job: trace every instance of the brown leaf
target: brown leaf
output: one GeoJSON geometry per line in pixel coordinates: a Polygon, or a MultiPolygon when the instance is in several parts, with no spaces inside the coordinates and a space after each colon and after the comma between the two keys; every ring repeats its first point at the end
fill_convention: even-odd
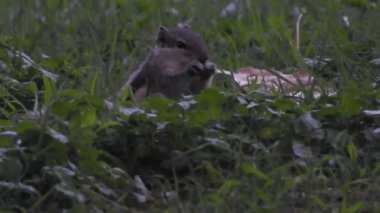
{"type": "Polygon", "coordinates": [[[293,88],[296,86],[305,86],[313,84],[313,77],[308,73],[304,71],[300,71],[292,74],[284,74],[280,72],[276,71],[270,71],[262,69],[258,69],[251,67],[243,67],[238,70],[234,75],[235,81],[239,83],[240,86],[245,86],[250,84],[254,82],[265,87],[265,88],[284,89],[288,90],[293,88]]]}

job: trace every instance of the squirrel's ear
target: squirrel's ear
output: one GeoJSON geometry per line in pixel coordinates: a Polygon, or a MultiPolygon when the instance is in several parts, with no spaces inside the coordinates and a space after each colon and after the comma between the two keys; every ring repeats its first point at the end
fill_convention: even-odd
{"type": "Polygon", "coordinates": [[[167,39],[166,38],[168,33],[168,29],[164,26],[160,26],[158,31],[157,36],[156,44],[160,47],[164,47],[167,39]]]}

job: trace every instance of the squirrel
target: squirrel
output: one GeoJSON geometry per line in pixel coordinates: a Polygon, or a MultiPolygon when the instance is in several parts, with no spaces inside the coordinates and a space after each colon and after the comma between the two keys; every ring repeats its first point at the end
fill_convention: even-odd
{"type": "Polygon", "coordinates": [[[215,71],[215,65],[208,60],[207,49],[206,43],[201,36],[191,30],[187,27],[169,29],[161,25],[158,31],[156,40],[156,44],[136,70],[131,74],[123,86],[120,92],[123,92],[129,85],[132,89],[134,100],[138,102],[150,95],[158,93],[163,95],[169,99],[178,100],[184,95],[197,94],[211,85],[215,71]]]}

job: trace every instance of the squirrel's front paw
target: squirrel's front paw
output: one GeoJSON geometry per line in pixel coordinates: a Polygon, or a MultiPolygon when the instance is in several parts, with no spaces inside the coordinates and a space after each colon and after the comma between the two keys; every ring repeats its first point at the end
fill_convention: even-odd
{"type": "Polygon", "coordinates": [[[195,60],[191,62],[189,70],[189,73],[193,75],[201,75],[201,73],[204,69],[204,65],[200,62],[196,60],[195,60]]]}
{"type": "Polygon", "coordinates": [[[204,64],[198,61],[193,61],[190,67],[189,72],[190,74],[197,75],[204,77],[209,77],[215,74],[215,69],[216,69],[214,64],[213,63],[208,61],[204,64]]]}
{"type": "Polygon", "coordinates": [[[207,61],[204,65],[203,71],[202,71],[201,75],[205,77],[209,77],[215,74],[216,68],[215,64],[209,61],[207,61]]]}

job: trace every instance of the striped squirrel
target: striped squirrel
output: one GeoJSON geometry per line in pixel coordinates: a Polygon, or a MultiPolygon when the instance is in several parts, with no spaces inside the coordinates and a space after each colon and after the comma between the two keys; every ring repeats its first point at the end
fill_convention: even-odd
{"type": "Polygon", "coordinates": [[[136,70],[131,74],[123,86],[120,92],[122,92],[129,86],[132,88],[133,96],[137,102],[152,94],[159,93],[170,99],[176,100],[180,99],[182,95],[197,94],[206,88],[210,86],[216,69],[213,63],[208,60],[207,49],[206,43],[201,36],[192,31],[187,27],[169,29],[165,27],[161,26],[158,31],[156,40],[156,44],[136,70]]]}

